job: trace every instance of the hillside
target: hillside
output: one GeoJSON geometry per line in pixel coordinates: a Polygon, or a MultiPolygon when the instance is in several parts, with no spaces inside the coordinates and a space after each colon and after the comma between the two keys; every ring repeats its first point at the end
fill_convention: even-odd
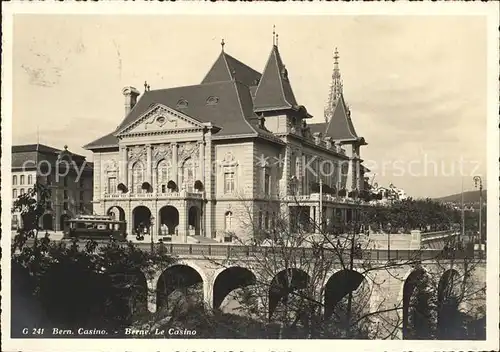
{"type": "MultiPolygon", "coordinates": [[[[479,201],[479,192],[480,191],[476,190],[474,191],[470,191],[464,192],[464,203],[478,203],[479,201]]],[[[460,203],[462,197],[461,193],[457,193],[457,194],[450,195],[438,198],[435,199],[443,202],[447,202],[460,203]]],[[[485,202],[487,198],[487,191],[484,189],[482,194],[485,202]]]]}

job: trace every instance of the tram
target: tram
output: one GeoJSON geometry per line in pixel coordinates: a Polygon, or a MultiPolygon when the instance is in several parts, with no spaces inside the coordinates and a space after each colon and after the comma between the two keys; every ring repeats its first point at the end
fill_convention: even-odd
{"type": "Polygon", "coordinates": [[[80,215],[65,221],[64,234],[64,238],[67,239],[75,238],[100,240],[113,238],[120,241],[126,241],[126,221],[114,220],[111,216],[91,215],[80,215]]]}

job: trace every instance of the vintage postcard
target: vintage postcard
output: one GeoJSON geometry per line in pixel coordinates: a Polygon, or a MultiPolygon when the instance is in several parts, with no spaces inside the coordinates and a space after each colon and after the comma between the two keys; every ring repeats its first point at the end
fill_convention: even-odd
{"type": "Polygon", "coordinates": [[[2,81],[2,343],[4,351],[266,351],[287,352],[342,349],[374,351],[435,350],[499,350],[499,132],[498,128],[499,18],[495,3],[380,3],[376,4],[191,2],[165,2],[47,3],[7,4],[3,12],[2,81]]]}

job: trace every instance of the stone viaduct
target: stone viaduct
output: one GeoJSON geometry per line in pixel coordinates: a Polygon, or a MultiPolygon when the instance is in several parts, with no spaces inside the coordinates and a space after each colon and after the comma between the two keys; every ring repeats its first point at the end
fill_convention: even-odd
{"type": "MultiPolygon", "coordinates": [[[[148,311],[155,312],[167,303],[168,296],[177,289],[197,285],[202,287],[203,299],[208,308],[219,308],[228,295],[236,289],[264,282],[269,286],[269,293],[264,308],[270,319],[285,294],[277,286],[287,277],[290,292],[297,289],[303,289],[312,284],[317,286],[317,300],[323,303],[323,313],[330,316],[336,304],[352,290],[354,301],[363,299],[363,312],[385,312],[380,314],[384,321],[397,321],[400,327],[394,336],[402,339],[408,322],[408,309],[410,297],[421,275],[428,275],[434,287],[438,304],[444,301],[447,295],[453,294],[457,297],[468,297],[460,302],[460,310],[469,311],[481,304],[485,304],[486,262],[483,252],[468,253],[458,252],[451,256],[437,250],[384,250],[378,249],[362,251],[353,262],[352,270],[343,266],[339,260],[337,265],[333,265],[321,283],[310,281],[310,269],[300,265],[285,267],[282,263],[278,263],[272,273],[264,274],[258,263],[257,254],[250,251],[249,247],[237,246],[190,244],[168,244],[164,246],[166,252],[176,256],[177,262],[166,268],[156,268],[153,275],[143,276],[141,280],[148,290],[148,311]]],[[[260,248],[262,257],[268,255],[265,248],[260,248]]],[[[312,249],[298,248],[305,253],[312,249]]]]}

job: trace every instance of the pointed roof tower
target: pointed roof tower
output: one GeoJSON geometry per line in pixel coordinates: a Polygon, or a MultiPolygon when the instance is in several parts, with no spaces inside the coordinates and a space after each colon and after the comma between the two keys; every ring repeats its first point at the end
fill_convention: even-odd
{"type": "Polygon", "coordinates": [[[221,42],[221,52],[209,71],[204,78],[201,84],[226,81],[238,81],[249,87],[257,85],[261,77],[260,73],[226,53],[224,49],[225,43],[223,39],[221,42]]]}
{"type": "Polygon", "coordinates": [[[324,112],[325,122],[329,122],[332,117],[340,97],[343,93],[343,85],[341,76],[339,68],[339,64],[338,60],[339,58],[339,54],[337,48],[335,48],[334,57],[334,68],[332,76],[332,81],[330,87],[328,99],[325,107],[324,112]]]}
{"type": "Polygon", "coordinates": [[[276,41],[273,39],[273,46],[259,84],[255,93],[254,104],[254,108],[255,112],[259,112],[272,110],[293,109],[297,109],[298,105],[292,90],[287,70],[281,58],[276,41]]]}

